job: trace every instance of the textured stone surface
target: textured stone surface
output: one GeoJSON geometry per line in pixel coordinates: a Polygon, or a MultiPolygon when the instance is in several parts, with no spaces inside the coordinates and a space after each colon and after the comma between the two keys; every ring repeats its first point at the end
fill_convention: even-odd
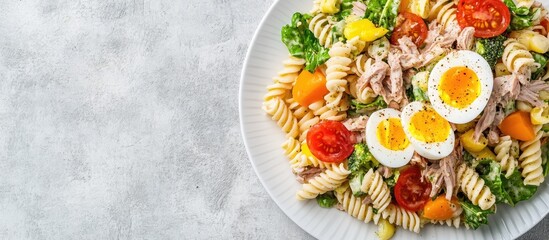
{"type": "MultiPolygon", "coordinates": [[[[308,239],[312,238],[286,217],[269,197],[259,182],[247,158],[239,131],[237,99],[241,65],[249,42],[261,18],[273,0],[188,0],[174,1],[152,0],[97,0],[85,1],[51,0],[47,1],[2,1],[0,13],[0,225],[0,239],[209,239],[214,238],[279,239],[308,239]]],[[[548,219],[524,236],[533,239],[545,238],[548,219]]]]}

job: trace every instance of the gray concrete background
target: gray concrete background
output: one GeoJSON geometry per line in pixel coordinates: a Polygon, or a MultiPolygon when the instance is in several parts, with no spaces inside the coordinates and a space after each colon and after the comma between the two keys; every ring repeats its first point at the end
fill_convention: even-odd
{"type": "MultiPolygon", "coordinates": [[[[0,196],[0,239],[229,239],[308,239],[312,238],[287,218],[269,197],[259,182],[248,161],[240,135],[237,99],[241,64],[254,31],[273,0],[188,0],[174,1],[152,0],[90,0],[9,1],[0,0],[0,196]]],[[[523,239],[545,239],[549,222],[548,218],[525,235],[523,239]]]]}

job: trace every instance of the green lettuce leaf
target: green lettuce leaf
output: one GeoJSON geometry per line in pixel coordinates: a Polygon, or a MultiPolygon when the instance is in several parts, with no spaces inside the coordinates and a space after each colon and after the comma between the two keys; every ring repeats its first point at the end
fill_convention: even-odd
{"type": "Polygon", "coordinates": [[[314,72],[317,66],[321,65],[329,59],[328,49],[321,46],[318,40],[308,28],[307,19],[309,16],[298,13],[294,13],[291,24],[286,25],[282,28],[281,33],[282,42],[285,44],[288,49],[290,54],[295,57],[306,59],[306,65],[305,69],[310,72],[314,72]]]}
{"type": "Polygon", "coordinates": [[[514,205],[514,203],[509,195],[505,189],[504,189],[502,180],[501,167],[499,163],[490,159],[482,159],[476,167],[476,171],[478,172],[480,176],[485,182],[486,186],[488,186],[493,194],[496,196],[496,202],[501,203],[506,203],[510,205],[514,205]]]}
{"type": "Polygon", "coordinates": [[[352,13],[353,6],[353,2],[357,1],[358,2],[364,2],[361,0],[342,0],[340,7],[340,11],[338,13],[334,14],[334,19],[335,17],[336,21],[340,21],[344,19],[352,13]]]}
{"type": "Polygon", "coordinates": [[[537,63],[541,66],[540,67],[536,69],[536,71],[532,73],[532,75],[531,79],[536,80],[540,78],[546,73],[545,70],[549,59],[545,56],[541,54],[535,52],[531,52],[536,63],[537,63]]]}
{"type": "Polygon", "coordinates": [[[544,170],[543,172],[545,178],[549,172],[549,163],[548,165],[549,159],[549,144],[547,143],[546,143],[541,146],[542,154],[542,165],[544,170]]]}
{"type": "Polygon", "coordinates": [[[364,17],[368,19],[373,22],[376,26],[385,28],[391,31],[393,30],[395,25],[398,14],[398,9],[400,4],[400,0],[370,0],[367,4],[366,12],[364,17]]]}
{"type": "Polygon", "coordinates": [[[523,180],[519,171],[516,168],[512,175],[508,178],[502,177],[502,183],[504,189],[508,194],[512,203],[514,203],[510,205],[516,205],[518,202],[530,199],[534,195],[537,190],[537,186],[524,185],[523,180]]]}
{"type": "Polygon", "coordinates": [[[509,27],[510,30],[520,30],[525,29],[532,26],[533,24],[533,19],[535,15],[540,14],[536,11],[540,11],[540,9],[537,9],[533,11],[526,7],[517,7],[514,2],[513,0],[504,0],[504,2],[507,6],[509,9],[511,13],[511,21],[509,27]]]}
{"type": "Polygon", "coordinates": [[[349,111],[349,115],[354,116],[359,114],[363,114],[385,108],[387,107],[387,103],[384,100],[382,96],[378,96],[375,100],[370,103],[366,104],[362,103],[359,102],[354,99],[351,101],[351,105],[349,111]]]}
{"type": "Polygon", "coordinates": [[[477,229],[478,228],[482,225],[488,223],[488,215],[493,213],[495,212],[491,209],[483,210],[479,207],[475,205],[468,200],[462,199],[460,199],[459,202],[463,209],[464,219],[464,223],[473,229],[477,229]]]}

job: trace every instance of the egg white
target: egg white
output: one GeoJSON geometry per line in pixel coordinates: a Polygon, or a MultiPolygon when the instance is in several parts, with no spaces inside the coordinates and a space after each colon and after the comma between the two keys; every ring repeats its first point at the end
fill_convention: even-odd
{"type": "Polygon", "coordinates": [[[447,156],[453,151],[454,147],[455,138],[454,133],[451,127],[449,129],[448,135],[446,139],[442,142],[430,143],[425,142],[418,139],[413,136],[410,131],[409,126],[412,117],[416,113],[426,108],[430,108],[431,107],[421,102],[412,102],[403,108],[401,115],[402,124],[404,131],[413,147],[418,154],[428,159],[436,160],[447,156]]]}
{"type": "Polygon", "coordinates": [[[406,165],[411,159],[413,155],[414,151],[413,147],[410,143],[404,150],[392,150],[385,147],[380,143],[377,137],[377,127],[383,120],[391,118],[395,118],[400,119],[400,112],[394,109],[388,108],[386,109],[379,110],[370,115],[368,120],[365,131],[366,131],[366,141],[368,145],[370,151],[375,158],[382,164],[388,167],[397,168],[406,165]]]}
{"type": "Polygon", "coordinates": [[[484,109],[490,97],[493,87],[493,76],[491,68],[485,59],[477,53],[465,50],[451,52],[437,63],[430,74],[428,84],[428,97],[434,109],[443,117],[450,122],[460,124],[469,122],[476,118],[484,109]],[[447,104],[442,100],[438,90],[440,82],[444,73],[451,68],[461,66],[467,67],[475,72],[481,85],[481,91],[479,96],[468,106],[462,109],[455,108],[447,104]]]}

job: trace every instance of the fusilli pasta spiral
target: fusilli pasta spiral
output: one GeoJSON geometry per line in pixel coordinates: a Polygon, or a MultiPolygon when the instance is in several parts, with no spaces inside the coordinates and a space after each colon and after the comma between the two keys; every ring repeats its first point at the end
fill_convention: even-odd
{"type": "Polygon", "coordinates": [[[296,195],[297,200],[303,200],[316,198],[320,194],[322,194],[335,189],[348,179],[346,179],[350,172],[345,165],[345,163],[341,163],[336,167],[335,165],[332,169],[328,169],[322,173],[318,176],[312,179],[307,183],[302,185],[302,189],[296,195]]]}
{"type": "Polygon", "coordinates": [[[443,26],[443,29],[448,30],[451,24],[453,24],[458,25],[456,15],[457,10],[456,5],[453,1],[449,0],[447,1],[439,0],[431,7],[429,15],[429,20],[437,20],[437,22],[443,26]]]}
{"type": "Polygon", "coordinates": [[[300,134],[299,139],[300,141],[304,141],[309,128],[320,121],[320,119],[308,108],[300,105],[291,98],[286,101],[286,102],[289,106],[290,110],[294,113],[292,114],[297,118],[300,134]]]}
{"type": "Polygon", "coordinates": [[[288,137],[298,138],[299,132],[299,128],[297,120],[284,101],[280,98],[274,98],[267,101],[263,103],[263,110],[272,116],[273,120],[277,121],[278,126],[281,127],[284,132],[286,132],[288,137]]]}
{"type": "Polygon", "coordinates": [[[283,70],[279,72],[277,77],[273,77],[274,83],[268,86],[267,87],[267,93],[264,97],[264,100],[267,101],[273,98],[279,97],[284,99],[288,96],[293,84],[298,76],[300,72],[303,68],[305,64],[305,59],[296,58],[291,56],[286,60],[282,62],[284,66],[283,70]]]}
{"type": "Polygon", "coordinates": [[[461,223],[461,219],[458,215],[458,217],[451,218],[446,220],[441,220],[435,221],[437,220],[431,220],[431,223],[434,224],[446,225],[452,227],[459,228],[461,223]]]}
{"type": "MultiPolygon", "coordinates": [[[[325,100],[320,100],[316,102],[309,105],[309,107],[313,112],[316,116],[319,116],[321,120],[329,120],[340,121],[344,120],[347,116],[347,113],[344,111],[339,111],[328,108],[325,104],[325,100]]],[[[341,103],[342,109],[347,109],[349,108],[349,104],[347,99],[345,95],[344,102],[342,99],[341,103]]]]}
{"type": "Polygon", "coordinates": [[[367,69],[367,68],[373,64],[373,59],[370,58],[364,54],[361,54],[356,57],[351,66],[351,71],[359,77],[362,76],[367,69]]]}
{"type": "Polygon", "coordinates": [[[469,167],[464,163],[458,167],[458,182],[462,192],[464,193],[473,204],[477,205],[484,210],[488,209],[494,205],[496,198],[491,192],[488,186],[485,186],[484,180],[480,178],[478,173],[473,169],[469,167]]]}
{"type": "Polygon", "coordinates": [[[502,60],[505,66],[509,72],[516,73],[523,72],[529,69],[526,68],[531,68],[536,66],[536,64],[531,53],[527,49],[526,47],[514,39],[510,38],[504,42],[505,48],[502,56],[502,60]]]}
{"type": "Polygon", "coordinates": [[[320,44],[327,48],[331,47],[333,43],[332,42],[331,29],[332,31],[333,26],[330,22],[327,15],[323,13],[316,14],[310,21],[309,25],[309,29],[313,32],[314,36],[318,39],[320,44]]]}
{"type": "Polygon", "coordinates": [[[367,223],[373,220],[373,222],[377,224],[382,214],[374,214],[374,210],[373,210],[372,206],[363,203],[363,199],[359,197],[355,197],[352,192],[351,189],[347,189],[343,194],[336,192],[336,196],[344,211],[350,215],[358,219],[367,223]]]}
{"type": "Polygon", "coordinates": [[[511,149],[513,146],[513,141],[510,136],[504,136],[499,138],[499,143],[495,146],[494,151],[496,155],[496,160],[501,166],[502,173],[505,170],[505,177],[510,177],[516,168],[518,164],[517,160],[511,155],[511,149]]]}
{"type": "Polygon", "coordinates": [[[341,107],[341,102],[347,89],[347,80],[344,78],[347,76],[347,72],[350,70],[349,66],[352,62],[351,58],[351,51],[353,47],[349,44],[345,44],[341,42],[338,42],[332,46],[332,47],[329,51],[330,59],[326,63],[327,68],[326,73],[326,86],[329,92],[324,98],[326,101],[326,105],[331,109],[337,109],[337,111],[346,111],[347,109],[341,107]]]}
{"type": "Polygon", "coordinates": [[[289,160],[289,162],[291,166],[292,171],[295,173],[299,172],[299,168],[301,168],[301,158],[302,156],[300,143],[295,138],[291,137],[289,137],[281,146],[289,160]]]}
{"type": "Polygon", "coordinates": [[[314,156],[308,156],[304,154],[301,155],[304,155],[299,157],[301,157],[301,161],[300,166],[303,167],[311,166],[320,168],[325,169],[332,169],[333,165],[329,163],[324,162],[319,160],[314,156]]]}
{"type": "Polygon", "coordinates": [[[367,45],[365,41],[359,40],[361,39],[357,36],[349,40],[347,40],[347,45],[350,46],[352,51],[351,52],[352,56],[357,56],[361,54],[363,52],[367,45]]]}
{"type": "Polygon", "coordinates": [[[540,140],[543,134],[543,131],[541,131],[541,125],[537,125],[534,129],[536,133],[536,136],[533,140],[520,143],[520,147],[521,153],[518,160],[521,168],[522,168],[522,175],[524,178],[524,185],[532,185],[539,186],[544,180],[542,165],[541,151],[541,147],[540,140]]]}
{"type": "Polygon", "coordinates": [[[370,169],[365,175],[361,187],[361,191],[365,192],[372,200],[372,204],[374,208],[381,212],[385,210],[391,201],[391,196],[389,188],[383,180],[383,177],[376,171],[370,169]]]}
{"type": "Polygon", "coordinates": [[[306,138],[308,130],[314,125],[318,123],[320,120],[320,118],[316,116],[315,116],[313,112],[308,112],[303,118],[298,121],[298,124],[300,132],[299,140],[303,142],[306,138]]]}
{"type": "Polygon", "coordinates": [[[420,232],[421,222],[419,217],[417,213],[406,210],[396,205],[390,204],[381,214],[383,219],[387,219],[390,223],[398,225],[407,230],[412,231],[418,233],[420,232]]]}
{"type": "Polygon", "coordinates": [[[321,12],[321,0],[314,0],[313,3],[313,7],[310,12],[311,15],[315,15],[321,12]]]}
{"type": "Polygon", "coordinates": [[[309,108],[302,106],[298,103],[292,98],[290,98],[286,100],[286,103],[293,114],[297,119],[298,121],[304,117],[307,113],[311,112],[311,110],[309,108]]]}

